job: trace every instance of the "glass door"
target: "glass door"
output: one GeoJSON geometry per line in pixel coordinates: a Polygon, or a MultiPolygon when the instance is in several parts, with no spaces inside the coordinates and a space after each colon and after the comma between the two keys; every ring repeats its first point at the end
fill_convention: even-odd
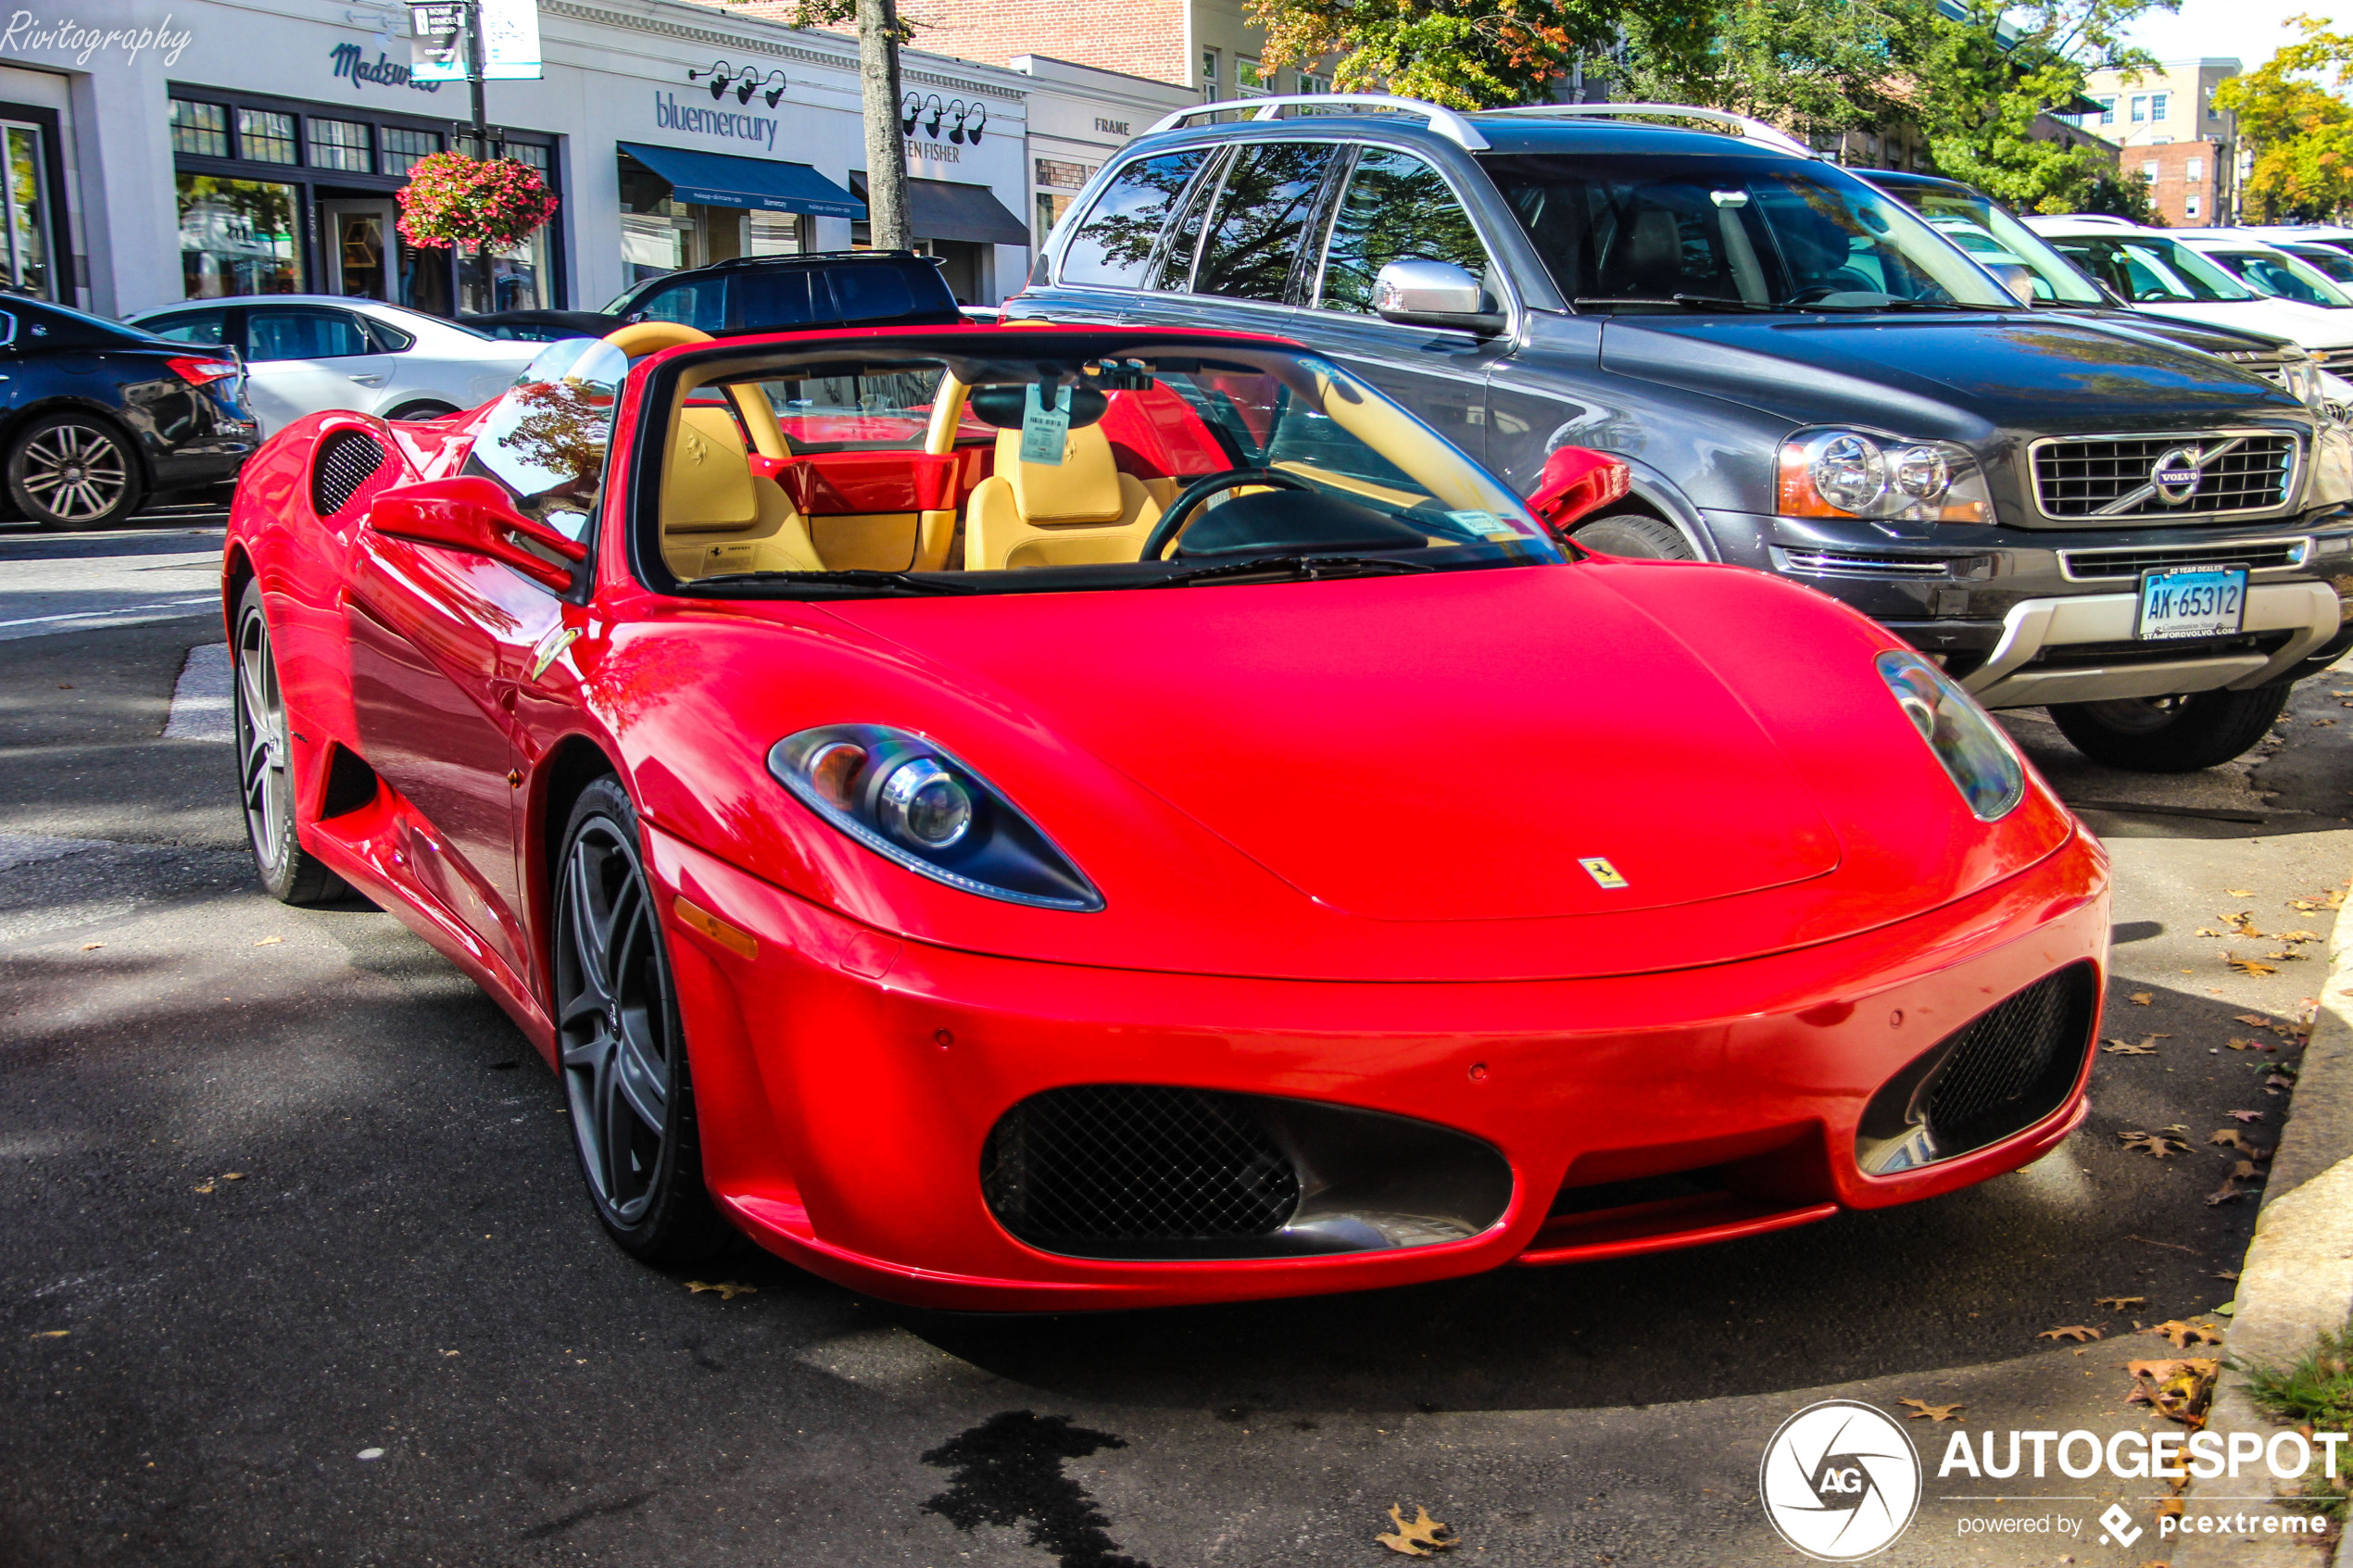
{"type": "Polygon", "coordinates": [[[319,202],[321,231],[332,238],[325,247],[329,292],[346,296],[392,301],[396,257],[396,204],[388,199],[367,200],[330,198],[319,202]]]}
{"type": "Polygon", "coordinates": [[[7,241],[5,257],[0,258],[6,282],[38,298],[54,298],[48,225],[48,194],[45,188],[45,160],[42,129],[19,122],[0,122],[0,140],[5,140],[5,157],[0,157],[0,176],[5,176],[7,241]]]}

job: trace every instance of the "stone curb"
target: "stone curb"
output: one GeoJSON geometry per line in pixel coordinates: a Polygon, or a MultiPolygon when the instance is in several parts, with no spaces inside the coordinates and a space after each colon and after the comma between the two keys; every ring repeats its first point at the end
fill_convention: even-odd
{"type": "MultiPolygon", "coordinates": [[[[2330,968],[2238,1285],[2235,1312],[2226,1332],[2225,1353],[2233,1361],[2282,1364],[2300,1354],[2320,1331],[2343,1329],[2353,1311],[2353,919],[2341,910],[2330,941],[2330,968]]],[[[2177,1545],[2171,1568],[2320,1568],[2315,1550],[2275,1537],[2194,1537],[2177,1545]]],[[[2268,1431],[2272,1424],[2247,1396],[2244,1377],[2226,1368],[2216,1390],[2209,1424],[2217,1431],[2268,1431]]],[[[2250,1489],[2244,1475],[2234,1486],[2226,1477],[2191,1485],[2183,1499],[2194,1506],[2199,1492],[2242,1496],[2250,1489]]],[[[2334,1556],[2335,1568],[2353,1568],[2353,1531],[2348,1531],[2334,1556]]],[[[2248,1514],[2300,1512],[2268,1503],[2244,1506],[2248,1514]]],[[[2271,1484],[2265,1471],[2257,1486],[2271,1484]]]]}

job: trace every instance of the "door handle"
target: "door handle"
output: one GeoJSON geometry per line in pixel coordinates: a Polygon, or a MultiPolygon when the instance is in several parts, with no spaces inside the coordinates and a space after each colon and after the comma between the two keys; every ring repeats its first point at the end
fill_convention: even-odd
{"type": "Polygon", "coordinates": [[[349,375],[348,379],[362,385],[371,387],[380,386],[385,378],[384,373],[356,373],[349,375]]]}

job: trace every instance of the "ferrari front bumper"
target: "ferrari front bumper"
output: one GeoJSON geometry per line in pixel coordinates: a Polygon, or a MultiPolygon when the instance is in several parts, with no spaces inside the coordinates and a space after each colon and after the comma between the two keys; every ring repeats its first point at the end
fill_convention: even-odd
{"type": "Polygon", "coordinates": [[[1587,980],[1480,984],[1342,984],[1121,971],[1001,959],[904,941],[844,919],[649,829],[695,1078],[708,1185],[754,1239],[810,1271],[884,1298],[949,1310],[1053,1311],[1140,1307],[1357,1289],[1707,1242],[1932,1197],[2032,1162],[2081,1120],[2089,1054],[2050,1110],[1989,1145],[1884,1177],[1866,1174],[1856,1154],[1867,1106],[1909,1065],[1998,1003],[2072,966],[2084,966],[2094,999],[2105,973],[2109,911],[2105,855],[2080,833],[2035,865],[1944,909],[1831,943],[1737,963],[1587,980]],[[1511,1175],[1500,1219],[1463,1239],[1319,1256],[1154,1259],[1064,1256],[1016,1240],[985,1200],[981,1172],[991,1130],[1015,1105],[1051,1090],[1095,1085],[1163,1085],[1373,1110],[1466,1135],[1499,1152],[1511,1175]]]}

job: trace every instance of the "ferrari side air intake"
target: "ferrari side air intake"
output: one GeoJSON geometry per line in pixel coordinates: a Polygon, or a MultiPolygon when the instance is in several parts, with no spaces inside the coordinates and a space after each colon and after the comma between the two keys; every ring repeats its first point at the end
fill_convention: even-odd
{"type": "Polygon", "coordinates": [[[1092,1084],[1047,1091],[1018,1103],[996,1123],[983,1150],[980,1183],[989,1210],[1013,1236],[1039,1249],[1073,1257],[1182,1260],[1300,1256],[1413,1248],[1469,1238],[1502,1220],[1514,1186],[1508,1163],[1480,1140],[1419,1121],[1309,1101],[1156,1085],[1092,1084]]]}
{"type": "Polygon", "coordinates": [[[2093,965],[2080,962],[2052,974],[2008,997],[1914,1060],[1879,1090],[1866,1110],[1857,1131],[1857,1160],[1869,1174],[1889,1174],[1969,1152],[2022,1130],[2060,1107],[2077,1081],[2091,1043],[2097,980],[2093,965]]]}
{"type": "Polygon", "coordinates": [[[378,441],[363,432],[346,429],[328,435],[319,445],[314,463],[311,490],[312,509],[323,520],[330,520],[345,509],[364,488],[371,492],[384,485],[369,483],[386,464],[388,454],[378,441]]]}

